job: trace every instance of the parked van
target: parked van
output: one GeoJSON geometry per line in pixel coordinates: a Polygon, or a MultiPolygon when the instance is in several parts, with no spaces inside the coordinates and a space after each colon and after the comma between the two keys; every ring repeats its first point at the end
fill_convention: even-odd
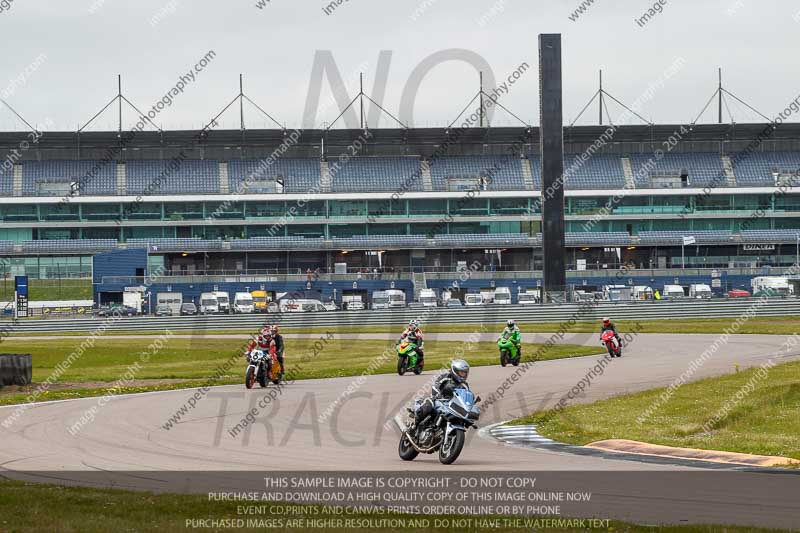
{"type": "Polygon", "coordinates": [[[712,292],[710,286],[706,284],[692,284],[689,288],[689,298],[696,299],[712,299],[712,292]]]}
{"type": "Polygon", "coordinates": [[[509,287],[497,287],[494,292],[494,304],[507,305],[511,304],[511,292],[509,287]]]}
{"type": "Polygon", "coordinates": [[[521,305],[531,305],[539,303],[539,291],[527,290],[528,291],[519,293],[518,298],[518,303],[521,305]]]}
{"type": "Polygon", "coordinates": [[[386,294],[389,300],[389,308],[395,308],[399,307],[406,308],[406,298],[405,294],[403,290],[395,289],[390,289],[385,291],[386,294]]]}
{"type": "Polygon", "coordinates": [[[438,307],[438,302],[437,298],[436,291],[432,289],[421,289],[419,297],[419,301],[423,306],[428,307],[438,307]]]}
{"type": "Polygon", "coordinates": [[[217,299],[218,303],[219,311],[221,313],[227,314],[231,312],[231,308],[229,296],[228,292],[220,291],[214,291],[213,293],[217,299]]]}
{"type": "Polygon", "coordinates": [[[156,298],[156,304],[154,309],[158,309],[160,307],[167,307],[171,310],[171,314],[176,316],[180,314],[180,309],[183,302],[182,293],[174,292],[168,292],[164,293],[157,293],[156,298]]]}
{"type": "Polygon", "coordinates": [[[285,298],[278,301],[278,305],[281,313],[308,312],[327,311],[327,309],[320,300],[310,299],[297,299],[285,298]]]}
{"type": "Polygon", "coordinates": [[[213,292],[208,292],[200,294],[200,303],[199,310],[200,314],[214,314],[219,313],[219,304],[217,298],[213,292]]]}
{"type": "Polygon", "coordinates": [[[254,312],[260,312],[262,313],[267,311],[268,301],[267,295],[266,291],[260,290],[251,291],[251,295],[253,300],[254,312]]]}
{"type": "Polygon", "coordinates": [[[389,297],[386,291],[373,291],[372,295],[371,304],[371,309],[389,309],[389,297]]]}
{"type": "Polygon", "coordinates": [[[665,285],[662,292],[662,299],[667,299],[671,300],[682,299],[686,297],[686,295],[683,287],[679,285],[665,285]]]}
{"type": "Polygon", "coordinates": [[[480,306],[484,304],[484,299],[482,294],[478,293],[468,293],[464,295],[464,305],[469,307],[472,306],[480,306]]]}
{"type": "Polygon", "coordinates": [[[237,292],[234,296],[234,304],[233,309],[234,313],[254,313],[254,302],[251,293],[243,292],[237,292]]]}

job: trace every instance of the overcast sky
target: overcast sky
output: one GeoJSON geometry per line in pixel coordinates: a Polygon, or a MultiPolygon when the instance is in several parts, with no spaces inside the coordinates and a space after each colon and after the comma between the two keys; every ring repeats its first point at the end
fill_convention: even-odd
{"type": "MultiPolygon", "coordinates": [[[[485,59],[499,84],[525,61],[531,66],[499,101],[528,123],[538,124],[537,34],[562,32],[564,53],[564,120],[570,123],[597,89],[597,70],[603,68],[607,92],[630,105],[640,98],[639,112],[656,123],[689,123],[716,89],[717,67],[722,67],[725,87],[770,117],[775,115],[800,94],[800,2],[780,0],[667,0],[661,11],[642,26],[636,22],[653,3],[629,0],[596,0],[574,21],[569,18],[581,0],[347,0],[326,14],[324,0],[270,0],[259,10],[256,0],[0,0],[0,29],[5,47],[0,59],[0,93],[28,122],[74,132],[116,94],[116,74],[123,75],[123,93],[144,112],[162,98],[210,49],[217,55],[154,120],[166,129],[199,128],[238,93],[238,73],[244,74],[245,93],[287,127],[301,127],[315,58],[319,51],[330,51],[352,97],[357,93],[357,71],[364,70],[366,92],[370,94],[380,65],[379,54],[385,50],[383,68],[389,69],[383,105],[397,116],[408,77],[425,58],[439,52],[444,57],[473,57],[485,59]],[[666,80],[664,72],[679,59],[685,63],[666,80]],[[640,99],[650,85],[660,80],[664,86],[651,90],[652,98],[640,99]]],[[[478,90],[478,77],[473,65],[455,60],[438,64],[424,79],[415,97],[414,126],[443,126],[451,122],[478,90]]],[[[324,79],[317,123],[330,122],[340,113],[339,105],[325,105],[331,97],[330,84],[324,79]]],[[[246,103],[246,127],[253,128],[272,126],[256,109],[246,103]]],[[[25,128],[6,108],[0,109],[0,131],[25,128]]],[[[104,114],[90,129],[117,129],[115,107],[104,114]]],[[[754,121],[759,117],[731,100],[731,110],[737,122],[754,121]]],[[[239,127],[238,107],[222,116],[221,127],[239,127]]],[[[494,125],[520,124],[499,110],[493,120],[494,125]]],[[[597,109],[594,105],[579,123],[597,123],[597,109]]],[[[609,102],[611,117],[618,118],[623,110],[609,102]]],[[[129,127],[136,114],[126,109],[125,122],[129,127]]],[[[379,126],[393,126],[392,120],[383,115],[379,126]]],[[[715,120],[713,109],[700,122],[715,120]]]]}

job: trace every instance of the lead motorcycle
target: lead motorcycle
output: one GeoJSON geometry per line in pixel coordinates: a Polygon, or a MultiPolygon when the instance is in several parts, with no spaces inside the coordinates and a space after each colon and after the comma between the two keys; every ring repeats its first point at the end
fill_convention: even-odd
{"type": "Polygon", "coordinates": [[[269,380],[274,384],[279,384],[282,378],[283,370],[277,357],[277,353],[274,341],[270,344],[269,353],[257,348],[252,350],[248,356],[248,365],[245,376],[245,385],[247,389],[251,389],[257,381],[262,388],[266,387],[269,380]]]}
{"type": "Polygon", "coordinates": [[[410,420],[408,427],[401,426],[402,433],[398,450],[401,459],[408,461],[415,459],[420,453],[432,454],[438,451],[441,464],[452,464],[459,456],[464,446],[467,428],[475,427],[480,415],[480,408],[475,405],[482,400],[466,388],[456,388],[451,399],[434,400],[434,413],[416,425],[416,416],[425,400],[417,399],[413,408],[409,408],[410,420]]]}
{"type": "Polygon", "coordinates": [[[602,333],[601,338],[601,343],[604,344],[608,352],[611,357],[621,357],[622,353],[622,348],[621,344],[617,338],[613,331],[608,330],[602,333]]]}
{"type": "Polygon", "coordinates": [[[500,353],[500,363],[504,368],[507,364],[511,364],[514,366],[518,366],[520,362],[520,357],[519,350],[515,343],[510,338],[510,332],[504,332],[498,339],[497,343],[500,353]]]}
{"type": "Polygon", "coordinates": [[[418,376],[423,370],[423,361],[419,354],[417,344],[408,340],[400,340],[396,346],[396,350],[398,359],[397,364],[397,371],[400,376],[404,375],[406,371],[411,370],[418,376]]]}

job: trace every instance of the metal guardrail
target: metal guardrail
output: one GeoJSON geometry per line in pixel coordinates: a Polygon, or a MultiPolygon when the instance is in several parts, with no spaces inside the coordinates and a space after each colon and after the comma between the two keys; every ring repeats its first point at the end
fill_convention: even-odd
{"type": "Polygon", "coordinates": [[[654,302],[603,302],[590,309],[577,304],[520,306],[516,305],[493,305],[474,308],[405,308],[394,310],[340,311],[308,313],[276,313],[245,315],[218,315],[183,317],[136,317],[111,320],[98,317],[76,319],[22,320],[10,328],[9,333],[66,332],[91,332],[102,327],[104,331],[193,330],[257,329],[268,323],[278,323],[285,327],[327,328],[387,325],[403,325],[413,318],[420,319],[424,324],[459,323],[499,323],[511,318],[521,322],[561,322],[599,319],[604,316],[612,316],[615,320],[737,317],[749,314],[756,316],[800,316],[800,299],[771,299],[764,304],[758,299],[735,299],[737,300],[654,302]]]}

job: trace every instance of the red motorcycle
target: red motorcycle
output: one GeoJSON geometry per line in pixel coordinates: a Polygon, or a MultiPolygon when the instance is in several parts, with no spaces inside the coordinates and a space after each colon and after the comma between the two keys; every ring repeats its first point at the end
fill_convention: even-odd
{"type": "Polygon", "coordinates": [[[609,330],[602,333],[601,337],[601,341],[607,349],[609,354],[613,357],[621,357],[622,353],[622,348],[621,343],[617,340],[616,336],[613,331],[609,330]]]}

